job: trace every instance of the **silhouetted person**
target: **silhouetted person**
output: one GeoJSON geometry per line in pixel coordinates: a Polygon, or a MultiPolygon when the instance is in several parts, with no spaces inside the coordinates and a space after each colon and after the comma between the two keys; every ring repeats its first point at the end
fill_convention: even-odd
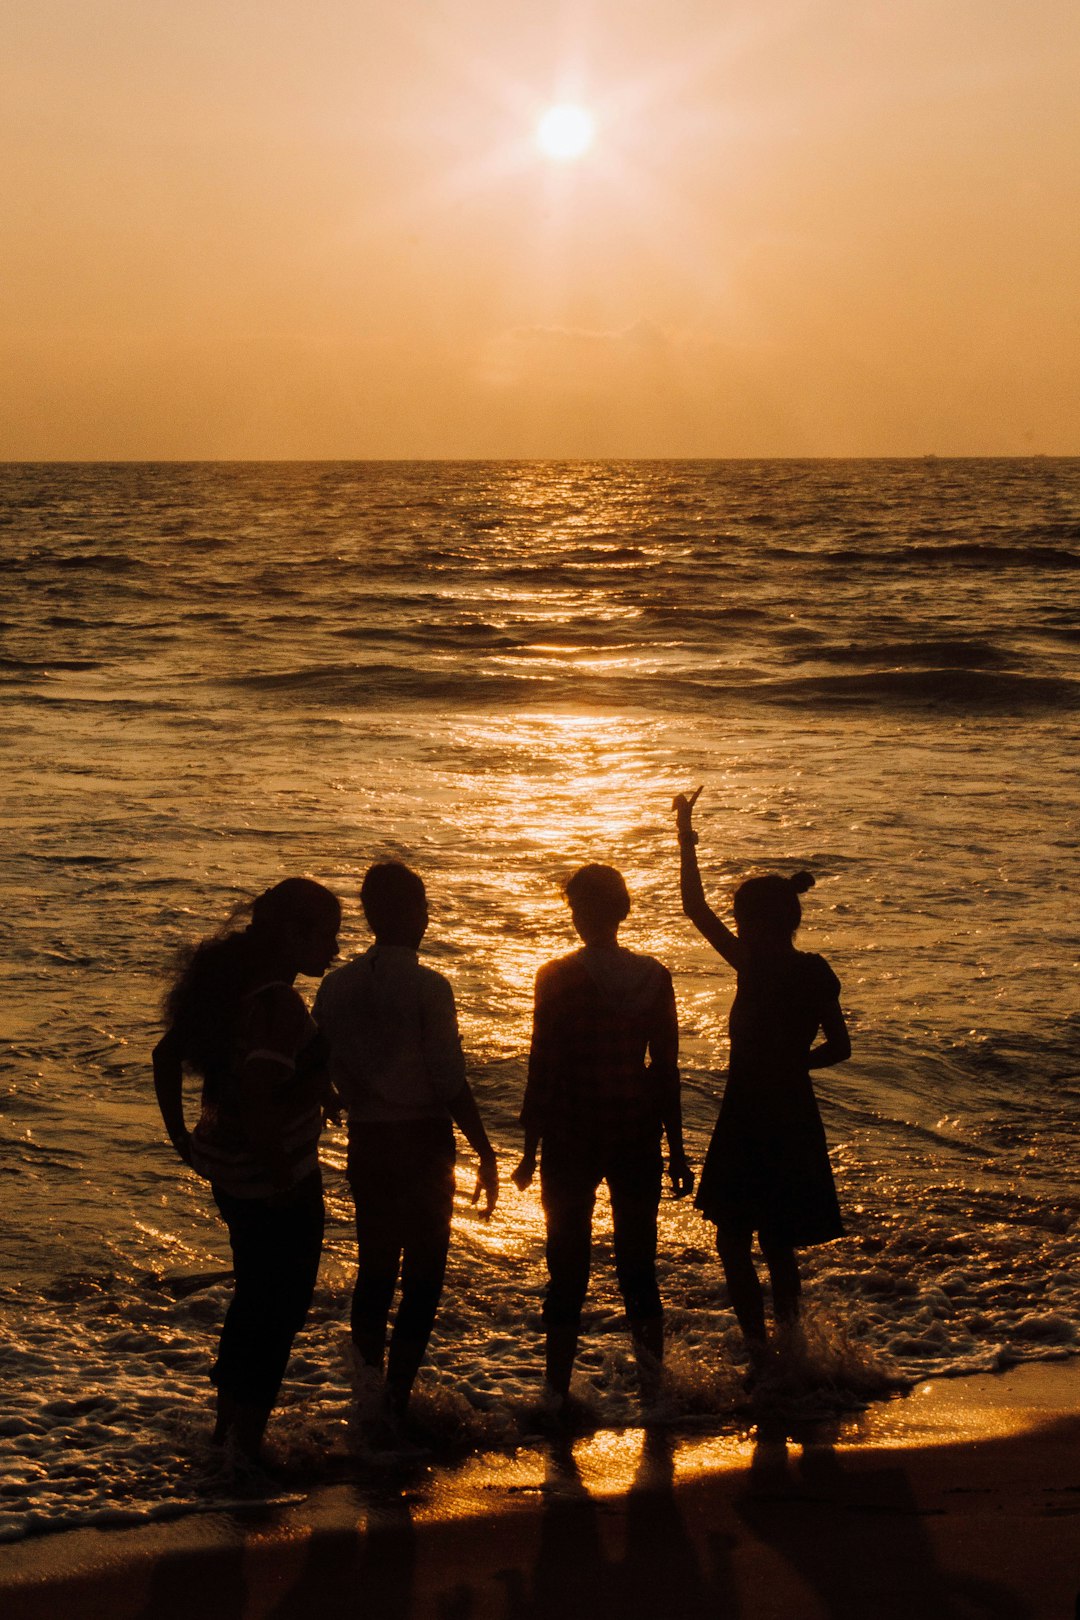
{"type": "Polygon", "coordinates": [[[466,1078],[452,989],[445,977],[418,962],[417,952],[428,925],[427,895],[421,877],[399,862],[372,865],[362,883],[360,900],[376,941],[367,951],[327,976],[318,993],[313,1013],[329,1045],[331,1078],[348,1111],[348,1178],[356,1206],[358,1273],[351,1306],[351,1338],[362,1364],[385,1372],[392,1414],[402,1416],[431,1334],[443,1287],[453,1209],[456,1123],[481,1160],[473,1202],[484,1193],[484,1215],[490,1215],[498,1196],[497,1163],[466,1078]],[[386,1357],[388,1319],[400,1270],[401,1296],[386,1357]]]}
{"type": "Polygon", "coordinates": [[[294,1337],[304,1323],[314,1291],[322,1245],[324,1209],[317,1148],[328,1094],[323,1049],[314,1023],[293,983],[298,973],[319,978],[336,955],[341,908],[334,894],[307,878],[287,878],[255,900],[247,928],[219,933],[187,951],[164,1005],[167,1027],[153,1054],[155,1089],[164,1124],[180,1157],[210,1181],[214,1199],[228,1227],[236,1280],[211,1378],[217,1388],[217,1442],[231,1436],[241,1451],[255,1457],[282,1380],[294,1337]],[[193,1134],[186,1132],[181,1081],[185,1066],[203,1077],[202,1114],[193,1134]]]}
{"type": "Polygon", "coordinates": [[[676,1007],[670,972],[657,960],[619,947],[616,935],[631,906],[623,876],[611,866],[587,865],[570,877],[565,892],[583,948],[546,964],[537,975],[528,1079],[521,1118],[525,1134],[524,1155],[512,1179],[521,1190],[531,1182],[542,1141],[541,1188],[546,1222],[549,1281],[544,1304],[547,1385],[560,1399],[567,1397],[590,1270],[592,1216],[598,1185],[606,1180],[611,1198],[616,1270],[636,1354],[644,1398],[655,1396],[663,1354],[663,1312],[656,1279],[657,1214],[662,1180],[661,1138],[667,1134],[670,1180],[676,1198],[691,1192],[694,1180],[683,1149],[676,1007]]]}
{"type": "Polygon", "coordinates": [[[720,1112],[701,1175],[696,1205],[717,1228],[717,1246],[734,1310],[756,1371],[766,1359],[767,1341],[763,1293],[751,1254],[756,1232],[771,1278],[774,1316],[778,1327],[793,1324],[799,1313],[800,1280],[795,1248],[836,1239],[843,1231],[822,1124],[809,1071],[843,1062],[850,1056],[850,1042],[839,1000],[840,983],[822,956],[797,951],[793,939],[801,921],[799,895],[814,884],[811,875],[751,877],[733,895],[737,934],[729,930],[704,900],[691,813],[700,788],[690,798],[680,795],[674,800],[681,857],[681,893],[684,912],[737,974],[737,991],[730,1015],[730,1068],[720,1112]],[[813,1046],[820,1029],[826,1039],[813,1046]]]}

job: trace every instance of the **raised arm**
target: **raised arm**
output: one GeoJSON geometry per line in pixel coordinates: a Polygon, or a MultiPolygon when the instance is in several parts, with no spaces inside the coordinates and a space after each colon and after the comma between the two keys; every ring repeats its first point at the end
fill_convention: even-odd
{"type": "Polygon", "coordinates": [[[698,836],[692,825],[692,811],[701,791],[700,786],[689,797],[680,793],[673,802],[680,853],[680,891],[684,913],[708,942],[737,972],[741,964],[741,948],[737,937],[714,912],[705,899],[696,852],[698,836]]]}
{"type": "Polygon", "coordinates": [[[186,1128],[183,1110],[183,1072],[179,1041],[174,1030],[170,1029],[162,1037],[153,1050],[152,1061],[155,1094],[165,1128],[175,1150],[185,1163],[192,1164],[192,1155],[189,1133],[186,1128]]]}

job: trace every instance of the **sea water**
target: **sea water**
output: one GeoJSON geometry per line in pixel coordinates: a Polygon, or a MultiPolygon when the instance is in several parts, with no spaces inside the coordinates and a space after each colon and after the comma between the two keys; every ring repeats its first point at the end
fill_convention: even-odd
{"type": "MultiPolygon", "coordinates": [[[[575,944],[559,885],[579,863],[609,860],[625,872],[634,902],[622,939],[671,965],[679,1001],[688,1149],[699,1165],[722,1091],[732,975],[680,915],[671,796],[703,783],[697,818],[706,891],[723,913],[738,877],[753,870],[812,870],[801,944],[826,955],[841,979],[854,1057],[815,1077],[849,1236],[803,1257],[816,1376],[853,1395],[1080,1351],[1080,1281],[1074,1176],[1080,1138],[1080,1031],[1076,1010],[1076,768],[1080,690],[1080,460],[1026,461],[45,465],[0,468],[4,888],[2,1373],[0,1534],[183,1510],[218,1501],[232,1489],[207,1445],[208,1369],[229,1291],[227,1241],[206,1189],[163,1141],[148,1063],[174,948],[216,929],[236,904],[289,873],[310,873],[343,897],[345,956],[367,945],[356,891],[371,860],[404,858],[426,878],[433,918],[423,954],[454,983],[473,1085],[508,1175],[515,1161],[535,969],[575,944]]],[[[542,1219],[537,1191],[506,1187],[489,1224],[469,1204],[474,1168],[463,1150],[447,1293],[416,1404],[432,1445],[512,1446],[541,1384],[542,1219]]],[[[315,1309],[292,1359],[274,1431],[312,1476],[356,1450],[345,1342],[353,1247],[341,1131],[323,1138],[330,1220],[315,1309]]],[[[664,1199],[660,1269],[671,1337],[671,1410],[737,1422],[738,1340],[707,1226],[688,1204],[664,1199]]],[[[631,1421],[633,1381],[602,1199],[578,1384],[601,1426],[631,1421]]]]}

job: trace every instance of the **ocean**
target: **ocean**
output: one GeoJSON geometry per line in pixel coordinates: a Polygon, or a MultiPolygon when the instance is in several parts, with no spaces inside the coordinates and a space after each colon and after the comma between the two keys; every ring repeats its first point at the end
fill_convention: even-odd
{"type": "MultiPolygon", "coordinates": [[[[699,1167],[722,1089],[732,976],[680,915],[671,796],[703,783],[697,818],[706,890],[719,910],[748,871],[811,869],[800,944],[825,954],[841,979],[854,1058],[815,1077],[849,1236],[805,1254],[809,1336],[821,1379],[856,1401],[912,1383],[1080,1353],[1080,1274],[1075,1169],[1080,1148],[1080,1023],[1076,1013],[1077,777],[1080,701],[1080,459],[913,461],[8,465],[0,469],[0,711],[4,748],[2,1186],[0,1536],[181,1513],[219,1504],[234,1490],[207,1444],[208,1369],[228,1293],[228,1247],[207,1191],[163,1141],[148,1068],[173,952],[282,875],[309,873],[342,896],[345,956],[366,947],[358,884],[371,860],[401,857],[425,876],[433,915],[424,957],[453,980],[474,1087],[507,1175],[515,1162],[535,969],[575,945],[559,884],[585,860],[622,868],[634,902],[622,939],[670,964],[679,1001],[688,1146],[699,1167]]],[[[544,1275],[539,1194],[506,1187],[490,1224],[472,1211],[470,1157],[463,1149],[448,1290],[416,1405],[435,1452],[512,1447],[543,1377],[539,1314],[544,1275]]],[[[315,1311],[294,1355],[273,1431],[305,1480],[352,1467],[355,1437],[345,1345],[353,1243],[341,1131],[323,1138],[330,1218],[315,1311]]],[[[661,1283],[668,1304],[674,1421],[739,1425],[737,1338],[706,1225],[688,1204],[661,1205],[661,1283]]],[[[633,1382],[602,1207],[579,1373],[602,1429],[634,1420],[633,1382]]]]}

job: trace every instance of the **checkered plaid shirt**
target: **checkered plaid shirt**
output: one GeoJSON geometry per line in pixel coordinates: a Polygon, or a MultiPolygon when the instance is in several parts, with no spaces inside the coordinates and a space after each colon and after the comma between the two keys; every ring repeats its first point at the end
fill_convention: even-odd
{"type": "Polygon", "coordinates": [[[542,1136],[555,1133],[608,1146],[635,1139],[660,1128],[679,1085],[677,1011],[670,972],[654,958],[621,953],[635,969],[631,987],[620,995],[606,990],[589,969],[585,949],[542,966],[536,980],[533,1029],[527,1084],[521,1116],[522,1125],[542,1136]]]}

